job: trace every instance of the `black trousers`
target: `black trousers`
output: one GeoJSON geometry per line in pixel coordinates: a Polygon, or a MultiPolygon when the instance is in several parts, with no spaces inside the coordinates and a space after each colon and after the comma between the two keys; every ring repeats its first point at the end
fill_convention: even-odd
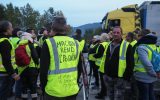
{"type": "Polygon", "coordinates": [[[99,86],[99,76],[98,67],[95,63],[95,61],[89,61],[90,65],[90,73],[91,73],[93,69],[93,75],[95,78],[95,82],[96,86],[99,86]]]}
{"type": "Polygon", "coordinates": [[[27,68],[22,72],[21,76],[22,88],[22,92],[23,94],[27,94],[27,89],[29,89],[31,94],[36,94],[37,93],[36,90],[37,85],[35,84],[37,84],[36,81],[37,83],[38,72],[37,68],[33,68],[29,67],[27,68]]]}
{"type": "Polygon", "coordinates": [[[107,94],[107,90],[106,85],[105,85],[103,76],[104,74],[100,72],[99,71],[101,84],[101,89],[99,94],[102,96],[106,96],[107,94]]]}
{"type": "Polygon", "coordinates": [[[51,96],[46,93],[44,95],[44,100],[76,100],[77,93],[76,95],[74,95],[66,97],[57,97],[51,96]]]}

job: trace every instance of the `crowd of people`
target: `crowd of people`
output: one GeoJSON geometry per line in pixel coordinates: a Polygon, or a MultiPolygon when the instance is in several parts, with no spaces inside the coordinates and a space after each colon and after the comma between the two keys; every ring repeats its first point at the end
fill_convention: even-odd
{"type": "Polygon", "coordinates": [[[99,36],[94,36],[91,43],[89,50],[89,59],[90,67],[91,67],[93,71],[93,75],[95,78],[95,86],[93,87],[100,88],[99,84],[100,83],[101,83],[101,89],[99,93],[95,96],[95,98],[100,99],[104,99],[106,95],[111,99],[109,100],[156,100],[154,93],[154,82],[156,82],[159,77],[159,71],[156,71],[153,67],[153,65],[151,61],[152,59],[152,54],[153,52],[148,47],[152,48],[153,50],[158,52],[159,48],[157,44],[157,37],[155,33],[150,31],[149,29],[143,29],[138,31],[132,32],[127,33],[125,38],[123,38],[123,31],[121,27],[117,26],[113,28],[113,29],[109,34],[103,33],[99,36]],[[130,94],[128,98],[126,97],[128,93],[126,93],[126,91],[128,84],[130,88],[130,94]],[[104,42],[103,38],[106,37],[104,42]],[[101,81],[99,82],[99,76],[101,81]]]}
{"type": "Polygon", "coordinates": [[[92,75],[95,79],[94,85],[92,89],[100,89],[99,93],[94,97],[97,99],[103,99],[107,96],[112,100],[125,100],[126,83],[129,83],[131,88],[131,95],[130,99],[135,100],[156,100],[155,97],[153,88],[154,84],[160,76],[159,72],[155,71],[151,62],[152,56],[152,51],[148,47],[152,48],[154,51],[160,48],[156,45],[157,41],[157,37],[154,33],[147,29],[143,29],[137,32],[129,32],[126,36],[126,38],[122,38],[123,36],[123,29],[119,26],[114,27],[110,33],[101,33],[101,35],[95,35],[89,44],[88,49],[84,40],[81,36],[81,30],[77,29],[73,37],[67,36],[66,32],[67,30],[67,23],[65,17],[54,17],[50,32],[46,28],[42,28],[39,32],[38,37],[33,28],[28,29],[24,32],[19,28],[13,28],[11,22],[7,21],[0,21],[0,100],[7,100],[8,97],[12,95],[13,89],[13,85],[15,89],[15,100],[28,100],[28,92],[33,100],[37,100],[38,96],[37,91],[37,86],[42,90],[43,98],[45,100],[76,100],[76,97],[79,92],[79,80],[81,76],[82,71],[82,56],[81,56],[83,52],[88,52],[88,59],[90,67],[90,71],[88,75],[92,75]],[[37,84],[37,80],[40,80],[40,84],[37,84]]]}

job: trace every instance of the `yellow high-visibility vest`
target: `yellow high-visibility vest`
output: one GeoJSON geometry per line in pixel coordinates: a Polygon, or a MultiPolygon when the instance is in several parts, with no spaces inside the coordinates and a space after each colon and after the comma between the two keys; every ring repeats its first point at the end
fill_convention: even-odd
{"type": "Polygon", "coordinates": [[[106,54],[107,50],[110,43],[108,43],[108,45],[106,45],[103,55],[100,65],[99,70],[102,74],[103,73],[106,71],[104,70],[105,66],[106,54]]]}
{"type": "MultiPolygon", "coordinates": [[[[103,56],[101,58],[98,58],[96,59],[95,64],[100,67],[100,64],[101,64],[102,58],[103,56]]],[[[100,43],[105,48],[107,44],[108,45],[109,42],[102,42],[102,43],[100,43]]],[[[97,49],[99,49],[99,47],[97,49]]],[[[98,50],[97,51],[98,51],[98,50]]],[[[98,52],[97,52],[98,53],[98,52]]]]}
{"type": "MultiPolygon", "coordinates": [[[[95,59],[94,54],[96,54],[98,51],[98,49],[97,48],[96,53],[90,54],[88,55],[89,57],[88,56],[89,60],[93,61],[96,61],[96,57],[95,59]]],[[[92,49],[93,48],[98,44],[93,44],[95,45],[91,44],[90,48],[92,49]]],[[[100,46],[96,47],[98,48],[100,46]]]]}
{"type": "Polygon", "coordinates": [[[29,41],[27,40],[21,40],[18,45],[17,47],[20,45],[25,45],[26,43],[26,51],[27,55],[31,58],[30,63],[30,64],[25,67],[24,66],[22,67],[20,66],[16,69],[18,69],[18,74],[21,74],[24,70],[25,68],[30,67],[36,67],[36,65],[33,60],[31,56],[31,51],[28,44],[29,41]]]}
{"type": "Polygon", "coordinates": [[[83,49],[85,45],[85,40],[82,40],[78,43],[80,43],[81,50],[79,51],[83,51],[83,49]]]}
{"type": "MultiPolygon", "coordinates": [[[[139,72],[147,72],[145,68],[139,59],[138,54],[135,50],[134,56],[135,66],[134,67],[134,71],[139,72]]],[[[152,51],[150,50],[146,47],[148,54],[148,58],[151,62],[152,56],[152,51]]],[[[152,45],[154,44],[151,45],[147,45],[154,50],[156,50],[157,46],[156,48],[156,45],[152,45]]]]}
{"type": "Polygon", "coordinates": [[[20,39],[17,37],[11,37],[10,40],[12,43],[15,49],[16,47],[17,49],[17,45],[19,44],[17,44],[20,39]]]}
{"type": "MultiPolygon", "coordinates": [[[[125,73],[126,65],[126,54],[129,43],[124,40],[123,40],[120,46],[119,59],[118,73],[118,77],[123,77],[124,71],[125,73]]],[[[106,52],[109,46],[109,44],[106,48],[105,53],[104,51],[104,55],[102,59],[100,67],[100,71],[104,73],[105,64],[106,56],[106,52]]]]}
{"type": "Polygon", "coordinates": [[[138,42],[136,40],[135,40],[131,42],[130,44],[132,47],[138,42]]]}
{"type": "Polygon", "coordinates": [[[54,36],[53,38],[47,39],[46,40],[47,45],[48,45],[50,57],[50,63],[49,67],[47,81],[48,79],[47,84],[45,88],[45,92],[50,95],[52,96],[59,97],[65,97],[73,95],[78,93],[79,89],[79,87],[77,83],[77,69],[79,58],[79,56],[81,51],[79,50],[82,50],[78,41],[71,38],[67,36],[54,36]]]}
{"type": "MultiPolygon", "coordinates": [[[[11,62],[14,70],[15,69],[17,68],[17,66],[15,62],[15,49],[13,45],[9,39],[7,38],[0,38],[0,43],[6,40],[8,40],[11,45],[12,49],[11,50],[11,62]]],[[[0,71],[2,72],[6,72],[6,68],[5,70],[4,66],[2,62],[2,57],[0,53],[0,71]]]]}

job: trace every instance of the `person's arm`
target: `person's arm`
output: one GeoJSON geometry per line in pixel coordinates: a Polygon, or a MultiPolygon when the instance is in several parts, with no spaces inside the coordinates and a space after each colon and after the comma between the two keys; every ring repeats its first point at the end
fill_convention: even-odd
{"type": "Polygon", "coordinates": [[[104,52],[104,48],[102,44],[100,44],[98,48],[98,53],[93,56],[96,58],[101,58],[102,57],[104,52]]]}
{"type": "Polygon", "coordinates": [[[99,44],[96,44],[94,47],[89,49],[89,54],[93,54],[96,53],[97,47],[98,49],[99,44]]]}
{"type": "Polygon", "coordinates": [[[11,58],[11,53],[12,47],[8,40],[3,40],[5,41],[1,42],[0,47],[0,53],[2,57],[2,62],[4,66],[4,67],[6,70],[6,71],[10,76],[14,74],[15,72],[12,65],[11,58]]]}
{"type": "Polygon", "coordinates": [[[126,69],[123,76],[124,76],[124,79],[129,81],[133,73],[134,65],[134,59],[133,50],[131,45],[129,45],[127,49],[126,56],[126,69]]]}
{"type": "Polygon", "coordinates": [[[148,57],[148,53],[147,48],[143,46],[139,46],[137,50],[139,58],[139,59],[147,71],[149,75],[154,76],[156,76],[156,72],[154,71],[153,66],[151,62],[148,57]]]}
{"type": "Polygon", "coordinates": [[[37,52],[38,56],[39,59],[40,57],[41,51],[41,47],[40,46],[36,46],[36,48],[35,48],[37,52]]]}
{"type": "Polygon", "coordinates": [[[50,62],[50,57],[48,45],[46,43],[46,41],[45,41],[42,47],[41,53],[42,51],[40,59],[40,78],[41,86],[43,93],[45,91],[45,87],[47,83],[47,79],[48,73],[50,62]]]}
{"type": "Polygon", "coordinates": [[[39,60],[37,52],[33,44],[31,43],[29,43],[29,47],[31,51],[31,56],[35,64],[38,65],[39,64],[39,60]]]}

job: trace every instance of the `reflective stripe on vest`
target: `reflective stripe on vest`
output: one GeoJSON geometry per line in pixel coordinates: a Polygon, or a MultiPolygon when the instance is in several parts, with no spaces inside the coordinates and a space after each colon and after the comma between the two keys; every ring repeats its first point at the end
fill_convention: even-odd
{"type": "Polygon", "coordinates": [[[110,45],[110,41],[105,47],[105,48],[101,62],[99,70],[102,74],[103,73],[105,72],[104,69],[106,57],[106,53],[109,45],[110,45]]]}
{"type": "Polygon", "coordinates": [[[123,77],[124,71],[125,73],[126,65],[126,54],[129,43],[124,40],[123,40],[120,46],[119,58],[119,62],[118,73],[118,77],[123,77]]]}
{"type": "Polygon", "coordinates": [[[131,42],[130,44],[132,47],[138,42],[136,40],[135,40],[131,42]]]}
{"type": "Polygon", "coordinates": [[[50,58],[49,71],[48,69],[47,83],[45,87],[45,92],[49,95],[57,97],[65,97],[73,95],[78,93],[79,89],[77,82],[77,68],[76,68],[78,64],[80,52],[80,46],[79,42],[67,36],[54,36],[53,38],[47,39],[46,38],[46,43],[48,47],[50,58]]]}
{"type": "MultiPolygon", "coordinates": [[[[119,59],[118,73],[118,77],[123,77],[124,71],[125,73],[126,65],[126,54],[129,43],[124,40],[123,40],[120,46],[119,59]]],[[[103,57],[101,63],[100,68],[100,72],[104,73],[104,69],[106,57],[106,53],[108,48],[110,44],[110,42],[106,47],[106,49],[105,49],[103,57]]]]}
{"type": "MultiPolygon", "coordinates": [[[[70,72],[77,71],[77,66],[72,66],[74,67],[64,69],[60,69],[59,60],[57,48],[55,40],[52,38],[49,39],[52,45],[53,52],[54,56],[55,64],[55,70],[50,70],[48,71],[48,75],[53,74],[57,74],[66,73],[70,72]]],[[[78,56],[78,44],[76,40],[74,40],[76,44],[76,59],[78,56]]]]}
{"type": "Polygon", "coordinates": [[[120,47],[120,51],[121,51],[120,53],[120,60],[125,60],[127,58],[125,57],[125,53],[126,53],[126,43],[127,43],[126,41],[122,41],[122,44],[121,45],[123,45],[123,47],[122,47],[122,51],[121,51],[121,47],[120,47]],[[124,43],[123,43],[124,42],[124,43]],[[121,52],[122,52],[122,53],[121,52]]]}

